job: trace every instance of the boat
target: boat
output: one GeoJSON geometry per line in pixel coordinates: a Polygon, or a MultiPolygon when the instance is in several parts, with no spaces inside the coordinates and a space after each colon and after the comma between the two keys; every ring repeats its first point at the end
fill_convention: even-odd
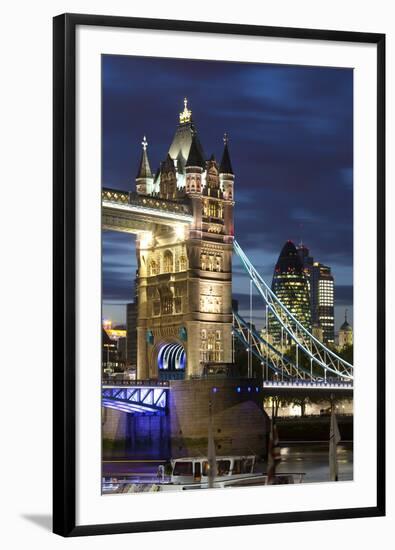
{"type": "MultiPolygon", "coordinates": [[[[171,460],[171,473],[161,479],[155,476],[137,479],[131,476],[103,479],[103,492],[108,494],[138,492],[160,492],[190,490],[206,489],[210,487],[217,488],[248,487],[265,485],[269,484],[267,472],[259,471],[262,467],[255,455],[238,455],[230,456],[216,456],[214,469],[216,469],[215,475],[210,477],[210,462],[208,458],[200,456],[184,457],[171,460]]],[[[305,474],[301,472],[274,474],[269,481],[271,485],[295,484],[302,483],[305,474]]]]}
{"type": "MultiPolygon", "coordinates": [[[[245,456],[217,456],[215,460],[216,462],[216,472],[210,481],[210,460],[206,457],[184,457],[171,460],[171,464],[172,468],[170,478],[165,482],[160,485],[161,490],[178,490],[203,489],[211,487],[220,488],[266,485],[268,482],[268,477],[266,473],[256,471],[257,458],[254,454],[245,456]]],[[[282,473],[280,474],[275,474],[270,484],[288,484],[301,483],[303,479],[304,473],[282,473]]]]}
{"type": "MultiPolygon", "coordinates": [[[[181,485],[185,488],[191,486],[196,486],[203,487],[209,484],[210,480],[210,463],[208,457],[185,457],[171,460],[172,470],[170,478],[170,483],[174,485],[181,485]]],[[[262,474],[253,473],[256,460],[255,454],[249,456],[224,456],[216,457],[216,471],[213,480],[214,486],[222,486],[232,481],[239,481],[253,477],[261,478],[262,474]]]]}

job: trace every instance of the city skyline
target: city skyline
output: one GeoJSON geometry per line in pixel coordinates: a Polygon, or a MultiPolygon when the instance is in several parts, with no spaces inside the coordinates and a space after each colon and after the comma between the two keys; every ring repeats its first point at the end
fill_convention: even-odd
{"type": "MultiPolygon", "coordinates": [[[[165,157],[175,131],[184,95],[188,97],[194,120],[208,157],[213,151],[219,161],[222,151],[222,135],[226,130],[230,137],[229,147],[235,175],[235,217],[236,237],[270,286],[277,257],[286,240],[303,241],[316,260],[330,266],[335,277],[336,329],[342,324],[346,306],[352,324],[352,71],[343,69],[296,67],[218,62],[103,56],[103,186],[134,191],[134,180],[140,160],[142,135],[147,135],[150,165],[154,171],[165,157]],[[235,90],[228,85],[235,72],[248,86],[235,90]],[[165,84],[168,92],[157,102],[159,83],[165,84]]],[[[136,266],[133,237],[125,234],[103,233],[103,315],[122,323],[126,313],[124,305],[133,299],[132,281],[136,266]]],[[[234,264],[233,291],[242,311],[248,301],[248,283],[236,258],[234,264]]]]}

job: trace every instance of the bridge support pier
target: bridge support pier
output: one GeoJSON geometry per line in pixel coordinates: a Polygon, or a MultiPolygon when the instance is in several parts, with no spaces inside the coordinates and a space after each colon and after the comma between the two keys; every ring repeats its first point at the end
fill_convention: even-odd
{"type": "Polygon", "coordinates": [[[146,329],[143,327],[137,327],[137,380],[143,380],[153,378],[151,375],[147,358],[148,355],[147,350],[148,345],[147,340],[146,329]]]}

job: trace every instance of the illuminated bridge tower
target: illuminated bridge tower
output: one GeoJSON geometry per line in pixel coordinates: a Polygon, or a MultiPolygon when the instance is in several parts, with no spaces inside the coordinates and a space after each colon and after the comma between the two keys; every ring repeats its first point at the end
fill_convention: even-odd
{"type": "Polygon", "coordinates": [[[152,230],[138,235],[136,249],[138,264],[137,378],[142,379],[152,378],[175,379],[200,376],[208,363],[213,369],[232,362],[232,247],[233,237],[234,177],[226,137],[220,165],[213,156],[206,160],[186,99],[175,135],[166,157],[154,177],[151,171],[145,138],[140,166],[136,179],[136,190],[145,207],[170,211],[180,204],[192,214],[192,221],[189,225],[169,226],[156,224],[152,230]]]}

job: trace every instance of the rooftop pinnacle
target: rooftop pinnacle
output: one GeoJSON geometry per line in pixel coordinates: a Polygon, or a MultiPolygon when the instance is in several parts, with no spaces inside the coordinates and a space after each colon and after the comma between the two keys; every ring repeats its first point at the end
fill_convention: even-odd
{"type": "Polygon", "coordinates": [[[152,178],[152,174],[148,158],[147,149],[148,143],[145,135],[142,142],[143,149],[139,168],[137,176],[137,178],[152,178]]]}
{"type": "Polygon", "coordinates": [[[228,144],[228,137],[226,133],[225,133],[223,138],[224,144],[224,149],[222,158],[220,166],[220,173],[224,173],[233,175],[233,171],[229,153],[228,144]]]}
{"type": "Polygon", "coordinates": [[[184,110],[179,115],[179,119],[181,124],[187,123],[191,122],[192,115],[192,111],[188,109],[188,102],[187,98],[184,98],[184,110]]]}

